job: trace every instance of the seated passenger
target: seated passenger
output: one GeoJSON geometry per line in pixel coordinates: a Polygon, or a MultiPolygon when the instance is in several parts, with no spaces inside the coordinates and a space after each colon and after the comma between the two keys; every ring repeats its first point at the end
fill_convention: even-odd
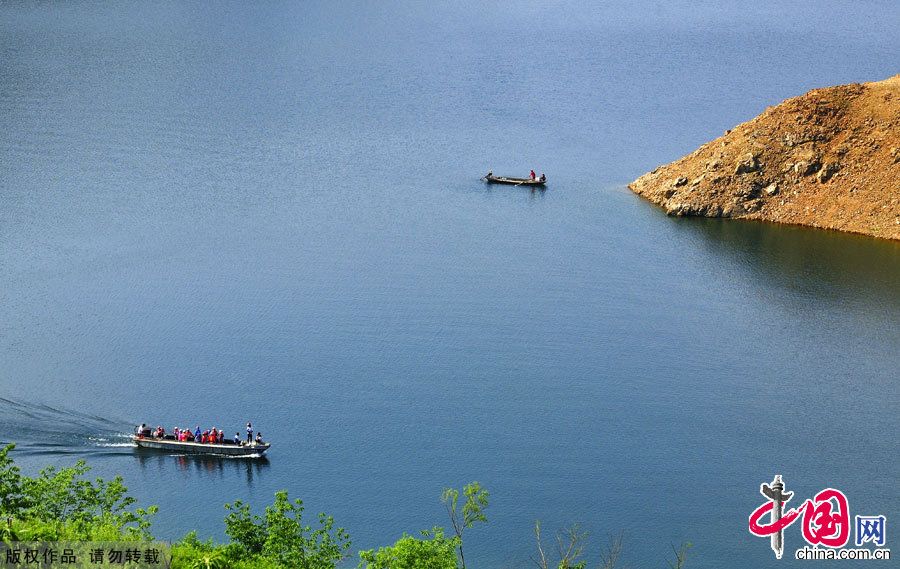
{"type": "Polygon", "coordinates": [[[239,432],[236,432],[234,438],[234,444],[240,446],[242,441],[239,432]]]}
{"type": "Polygon", "coordinates": [[[224,431],[222,430],[220,430],[218,434],[218,440],[217,442],[221,444],[224,443],[224,431]]]}
{"type": "Polygon", "coordinates": [[[261,433],[259,432],[257,432],[255,440],[255,443],[259,445],[259,444],[263,444],[263,441],[261,437],[261,433]]]}

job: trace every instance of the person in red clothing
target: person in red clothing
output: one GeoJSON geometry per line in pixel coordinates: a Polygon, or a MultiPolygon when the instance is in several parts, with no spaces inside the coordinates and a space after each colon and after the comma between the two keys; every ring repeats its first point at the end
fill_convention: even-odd
{"type": "Polygon", "coordinates": [[[530,176],[531,180],[535,180],[536,176],[536,174],[534,170],[532,169],[530,172],[530,176]]]}

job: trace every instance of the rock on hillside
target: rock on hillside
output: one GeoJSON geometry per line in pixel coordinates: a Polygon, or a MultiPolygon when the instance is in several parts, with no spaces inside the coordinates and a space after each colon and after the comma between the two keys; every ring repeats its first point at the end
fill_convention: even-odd
{"type": "Polygon", "coordinates": [[[900,239],[900,75],[883,81],[818,89],[768,108],[759,116],[728,131],[721,137],[700,147],[691,154],[642,176],[629,185],[634,192],[665,208],[667,214],[753,219],[804,225],[865,234],[890,239],[900,239]]]}

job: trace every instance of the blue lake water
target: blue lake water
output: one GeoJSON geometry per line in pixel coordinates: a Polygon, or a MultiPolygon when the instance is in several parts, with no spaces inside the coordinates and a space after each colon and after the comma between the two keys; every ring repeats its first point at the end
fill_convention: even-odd
{"type": "MultiPolygon", "coordinates": [[[[691,567],[785,567],[803,563],[773,558],[767,540],[749,535],[746,516],[762,502],[758,485],[779,472],[801,500],[830,485],[849,494],[852,512],[900,518],[900,244],[815,230],[736,221],[672,219],[631,194],[624,185],[782,100],[819,86],[882,79],[898,72],[900,5],[894,2],[632,2],[600,7],[590,2],[492,2],[130,4],[0,3],[0,440],[18,442],[17,459],[28,471],[85,457],[100,475],[122,474],[141,503],[161,505],[154,532],[170,539],[197,527],[203,537],[223,538],[223,502],[242,498],[262,508],[279,488],[305,500],[309,512],[327,511],[352,534],[354,550],[392,543],[401,533],[448,524],[439,498],[442,487],[478,480],[491,491],[490,521],[465,539],[470,567],[524,567],[533,551],[532,524],[540,518],[547,534],[576,521],[592,534],[588,554],[593,561],[607,533],[625,532],[625,559],[635,567],[663,567],[670,543],[693,542],[691,567]],[[134,423],[239,428],[249,419],[274,443],[268,462],[136,454],[124,437],[134,423]],[[548,190],[485,186],[477,179],[489,169],[511,175],[546,171],[548,190]]],[[[798,527],[789,529],[786,557],[803,544],[798,527]]]]}

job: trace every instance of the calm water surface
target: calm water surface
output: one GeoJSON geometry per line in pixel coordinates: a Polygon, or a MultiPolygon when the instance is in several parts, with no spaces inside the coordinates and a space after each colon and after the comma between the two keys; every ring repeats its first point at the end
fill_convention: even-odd
{"type": "MultiPolygon", "coordinates": [[[[598,7],[589,2],[433,3],[101,4],[0,3],[0,440],[18,441],[16,456],[27,470],[87,458],[101,476],[121,473],[141,503],[161,505],[155,532],[169,539],[199,527],[201,535],[223,539],[223,502],[242,498],[262,507],[282,487],[350,530],[356,549],[388,544],[401,534],[445,523],[440,489],[478,479],[491,491],[490,523],[466,538],[471,566],[493,568],[524,566],[532,550],[531,525],[540,518],[547,532],[577,521],[593,534],[591,554],[609,532],[626,531],[626,558],[635,567],[662,567],[669,543],[694,542],[692,567],[784,567],[801,563],[774,560],[766,541],[747,534],[747,515],[760,503],[759,484],[779,472],[800,498],[832,485],[850,494],[852,510],[900,520],[900,245],[861,237],[755,223],[672,219],[629,193],[624,184],[656,165],[674,159],[779,101],[817,86],[885,78],[898,72],[900,7],[894,2],[675,2],[598,7]],[[123,439],[133,423],[238,428],[249,419],[275,444],[268,461],[212,460],[137,453],[123,439]],[[477,178],[487,170],[518,175],[533,167],[551,180],[547,191],[484,186],[477,178]]],[[[788,553],[801,545],[799,531],[788,530],[788,553]]]]}

